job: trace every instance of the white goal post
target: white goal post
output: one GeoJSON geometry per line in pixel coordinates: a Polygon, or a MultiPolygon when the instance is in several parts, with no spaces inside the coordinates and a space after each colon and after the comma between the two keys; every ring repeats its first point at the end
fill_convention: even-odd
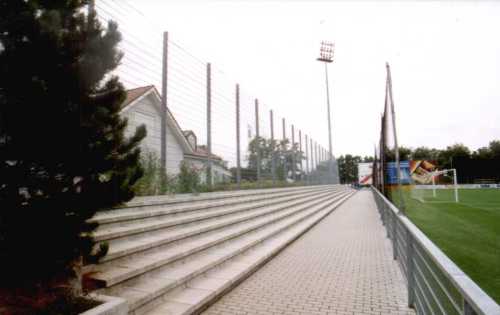
{"type": "MultiPolygon", "coordinates": [[[[423,197],[425,194],[425,190],[429,190],[432,189],[432,197],[435,198],[437,197],[437,190],[443,188],[442,185],[436,185],[436,178],[441,175],[447,175],[452,173],[452,177],[454,193],[454,200],[457,204],[459,201],[458,186],[457,177],[457,173],[456,169],[446,169],[442,170],[439,170],[431,172],[427,172],[420,176],[427,178],[427,182],[431,182],[433,185],[427,185],[423,187],[414,189],[419,192],[415,194],[416,199],[422,202],[425,202],[423,197]]],[[[439,202],[438,200],[433,202],[439,202]]],[[[449,187],[445,187],[446,189],[449,187]]]]}
{"type": "Polygon", "coordinates": [[[439,176],[440,175],[444,175],[450,172],[454,173],[453,174],[453,184],[454,188],[455,202],[457,203],[459,202],[458,191],[457,174],[456,169],[447,169],[443,170],[431,172],[429,173],[432,177],[433,193],[433,197],[436,197],[436,190],[435,177],[439,176]]]}

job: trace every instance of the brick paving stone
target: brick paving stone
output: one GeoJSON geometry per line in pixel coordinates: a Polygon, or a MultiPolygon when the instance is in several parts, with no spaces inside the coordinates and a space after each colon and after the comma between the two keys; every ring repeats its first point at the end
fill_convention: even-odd
{"type": "Polygon", "coordinates": [[[372,194],[369,190],[361,190],[312,229],[293,243],[259,270],[206,310],[203,315],[246,313],[251,314],[403,314],[411,315],[416,313],[407,307],[407,291],[404,279],[396,261],[392,259],[392,248],[378,214],[372,194]]]}

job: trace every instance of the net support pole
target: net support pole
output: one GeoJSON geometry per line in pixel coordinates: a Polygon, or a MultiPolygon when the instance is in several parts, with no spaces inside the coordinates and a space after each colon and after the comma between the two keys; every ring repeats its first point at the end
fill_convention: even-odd
{"type": "Polygon", "coordinates": [[[453,169],[454,182],[455,198],[456,203],[460,202],[459,201],[458,193],[458,189],[457,174],[456,169],[453,169]]]}
{"type": "Polygon", "coordinates": [[[256,159],[257,160],[256,165],[257,182],[260,186],[261,176],[261,164],[260,166],[261,160],[261,149],[260,145],[261,143],[260,139],[259,124],[259,103],[258,99],[255,99],[255,118],[256,142],[257,146],[256,159]]]}
{"type": "Polygon", "coordinates": [[[167,119],[168,111],[167,107],[168,105],[167,101],[168,81],[168,32],[163,32],[163,45],[162,68],[162,83],[161,106],[161,138],[160,159],[162,168],[165,173],[168,168],[167,165],[167,119]]]}
{"type": "Polygon", "coordinates": [[[241,168],[240,135],[240,91],[239,84],[236,84],[236,100],[235,98],[236,104],[236,156],[237,160],[236,175],[236,179],[237,185],[240,190],[241,186],[241,168]]]}
{"type": "Polygon", "coordinates": [[[272,176],[273,186],[276,186],[276,148],[274,136],[274,123],[273,110],[270,110],[270,122],[271,142],[272,151],[271,162],[271,168],[272,176]]]}
{"type": "Polygon", "coordinates": [[[435,181],[435,177],[433,174],[432,178],[433,192],[433,197],[436,198],[436,186],[435,181]]]}
{"type": "Polygon", "coordinates": [[[398,145],[396,128],[396,124],[394,104],[392,92],[392,80],[390,68],[389,64],[387,62],[386,66],[387,72],[387,83],[386,92],[388,95],[390,103],[390,107],[392,122],[392,127],[393,131],[396,168],[397,181],[398,185],[399,197],[400,201],[399,206],[403,214],[406,214],[405,202],[402,189],[402,175],[400,163],[399,149],[398,145]]]}
{"type": "Polygon", "coordinates": [[[212,178],[212,161],[211,157],[212,153],[212,133],[211,122],[212,124],[211,117],[211,64],[207,62],[206,69],[206,97],[207,107],[206,111],[207,129],[207,155],[206,160],[207,158],[206,169],[206,183],[210,189],[213,183],[212,178]]]}

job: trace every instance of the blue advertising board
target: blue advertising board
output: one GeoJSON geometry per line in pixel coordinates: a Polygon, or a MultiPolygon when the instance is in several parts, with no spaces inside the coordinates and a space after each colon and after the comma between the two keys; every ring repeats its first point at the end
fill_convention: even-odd
{"type": "MultiPolygon", "coordinates": [[[[401,183],[404,184],[410,184],[411,182],[410,169],[410,165],[409,161],[400,161],[401,179],[401,183]]],[[[397,177],[397,172],[396,163],[394,162],[388,162],[387,165],[387,184],[398,184],[397,177]]]]}

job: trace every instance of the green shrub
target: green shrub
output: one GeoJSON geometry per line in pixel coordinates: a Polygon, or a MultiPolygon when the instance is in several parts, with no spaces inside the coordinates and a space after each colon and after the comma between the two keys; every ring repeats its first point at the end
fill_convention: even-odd
{"type": "Polygon", "coordinates": [[[140,163],[144,171],[143,175],[140,179],[134,186],[134,190],[137,196],[163,195],[169,193],[175,192],[176,189],[175,184],[175,178],[168,175],[162,167],[160,160],[155,152],[147,152],[141,155],[140,163]]]}
{"type": "Polygon", "coordinates": [[[193,166],[188,163],[189,162],[181,161],[180,171],[177,177],[177,193],[197,193],[201,191],[200,176],[200,171],[193,166]]]}

